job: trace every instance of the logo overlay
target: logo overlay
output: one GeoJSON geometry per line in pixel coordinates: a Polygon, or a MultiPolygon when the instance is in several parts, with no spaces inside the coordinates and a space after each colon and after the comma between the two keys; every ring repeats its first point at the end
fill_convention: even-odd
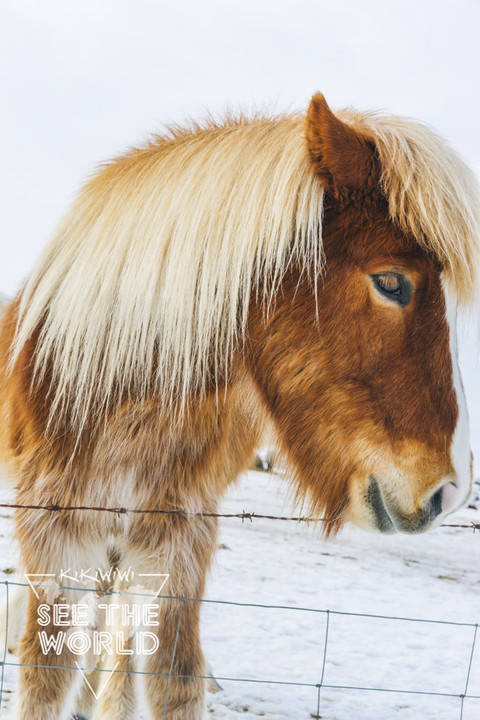
{"type": "MultiPolygon", "coordinates": [[[[82,664],[87,662],[92,668],[109,657],[130,656],[134,655],[144,657],[155,654],[159,646],[158,632],[154,631],[160,625],[160,595],[169,578],[169,573],[136,573],[130,566],[127,570],[91,568],[73,572],[69,569],[63,569],[58,573],[24,573],[25,577],[39,603],[37,607],[38,639],[42,653],[46,655],[60,655],[67,652],[82,659],[82,664]],[[122,585],[128,586],[128,593],[115,589],[122,585]],[[74,602],[66,602],[72,595],[76,596],[74,602]]],[[[105,689],[119,663],[117,659],[100,689],[94,690],[80,663],[74,660],[75,664],[93,695],[98,699],[105,689]]]]}

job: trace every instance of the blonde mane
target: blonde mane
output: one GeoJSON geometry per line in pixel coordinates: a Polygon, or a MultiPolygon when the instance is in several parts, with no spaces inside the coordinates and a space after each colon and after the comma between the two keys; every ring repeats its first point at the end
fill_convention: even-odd
{"type": "MultiPolygon", "coordinates": [[[[262,282],[267,306],[288,266],[293,261],[315,278],[322,270],[321,228],[323,188],[312,168],[305,143],[303,115],[242,119],[173,132],[106,165],[86,184],[41,257],[23,292],[13,356],[13,363],[32,332],[41,324],[35,359],[37,376],[42,376],[49,360],[52,368],[52,419],[68,406],[73,424],[82,427],[88,415],[100,416],[107,403],[128,391],[141,398],[153,385],[167,403],[185,401],[192,389],[201,389],[213,366],[217,375],[224,372],[245,331],[250,295],[262,282]]],[[[383,171],[382,180],[393,218],[438,256],[453,278],[462,298],[467,299],[477,278],[480,218],[478,189],[470,171],[444,141],[420,123],[395,117],[341,110],[340,117],[374,139],[383,171]]]]}

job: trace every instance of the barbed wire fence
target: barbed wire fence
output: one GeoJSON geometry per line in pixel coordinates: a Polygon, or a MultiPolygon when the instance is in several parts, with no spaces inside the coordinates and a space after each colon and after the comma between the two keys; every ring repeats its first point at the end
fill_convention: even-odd
{"type": "MultiPolygon", "coordinates": [[[[250,520],[261,519],[283,521],[291,521],[299,523],[320,523],[325,522],[325,518],[306,516],[287,516],[263,514],[244,510],[236,513],[196,512],[187,511],[181,508],[160,509],[156,508],[128,508],[120,506],[114,507],[79,505],[67,506],[52,504],[45,505],[35,504],[0,503],[0,508],[14,509],[43,510],[54,513],[59,512],[84,511],[113,513],[118,515],[129,514],[173,515],[185,518],[210,518],[250,520]]],[[[449,523],[444,523],[439,527],[469,529],[474,532],[480,529],[480,523],[472,521],[467,524],[449,523]]]]}
{"type": "MultiPolygon", "coordinates": [[[[179,637],[182,613],[185,603],[199,603],[207,605],[260,608],[270,611],[283,610],[301,613],[311,613],[325,617],[325,628],[320,676],[317,682],[279,680],[274,678],[243,677],[215,674],[214,680],[222,682],[304,688],[312,690],[312,718],[321,718],[322,690],[349,691],[458,699],[458,720],[463,720],[465,700],[480,701],[480,695],[469,692],[472,666],[477,644],[478,623],[387,615],[293,606],[184,597],[178,595],[158,594],[119,590],[101,590],[101,595],[121,595],[177,602],[179,607],[175,638],[168,672],[164,673],[135,670],[114,669],[46,664],[26,664],[8,659],[8,648],[10,587],[49,588],[53,586],[4,580],[0,584],[5,587],[6,605],[3,652],[0,651],[0,709],[3,703],[5,667],[35,667],[40,669],[67,670],[89,673],[124,673],[142,676],[150,675],[167,679],[163,715],[166,720],[169,682],[171,678],[211,680],[212,675],[182,675],[173,672],[179,637]],[[331,618],[336,616],[406,623],[413,623],[471,629],[471,645],[465,668],[465,683],[455,692],[432,690],[422,690],[405,687],[387,687],[328,682],[327,660],[332,634],[331,618]]],[[[180,508],[167,509],[90,506],[32,505],[13,503],[0,503],[0,508],[50,511],[48,512],[104,512],[118,514],[146,514],[173,515],[189,518],[210,517],[232,519],[239,519],[243,522],[256,520],[291,521],[299,523],[313,523],[322,522],[322,518],[303,516],[287,516],[262,514],[243,510],[237,513],[190,512],[180,508]]],[[[468,529],[474,532],[480,529],[480,522],[464,523],[445,523],[439,527],[468,529]]],[[[97,588],[67,586],[56,584],[56,589],[68,591],[99,593],[97,588]]]]}

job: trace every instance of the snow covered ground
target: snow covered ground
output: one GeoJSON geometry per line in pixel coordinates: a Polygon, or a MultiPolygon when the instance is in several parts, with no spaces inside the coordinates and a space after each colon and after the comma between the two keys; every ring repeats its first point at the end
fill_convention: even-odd
{"type": "MultiPolygon", "coordinates": [[[[254,680],[317,684],[321,679],[327,614],[295,609],[303,608],[474,623],[480,622],[480,535],[467,530],[442,528],[422,536],[376,536],[347,527],[337,539],[323,541],[317,529],[293,522],[222,520],[217,556],[208,582],[207,599],[284,606],[280,609],[206,603],[203,607],[202,628],[205,653],[216,676],[254,680]]],[[[473,627],[422,623],[331,614],[324,679],[326,685],[360,686],[459,694],[464,691],[473,636],[473,627]]],[[[317,715],[317,691],[315,687],[220,680],[223,691],[208,698],[209,717],[215,720],[308,720],[317,715]]],[[[322,689],[320,715],[325,720],[419,720],[451,720],[460,717],[460,698],[326,688],[322,689]]],[[[222,504],[222,510],[278,514],[291,511],[283,481],[278,477],[252,471],[243,476],[222,504]]],[[[0,565],[2,579],[13,579],[18,555],[8,511],[0,514],[0,565]]],[[[7,717],[15,693],[16,669],[7,666],[5,674],[3,716],[7,717]]],[[[480,695],[480,636],[471,667],[469,693],[480,695]]],[[[463,720],[476,720],[480,715],[480,700],[465,700],[463,720]]],[[[463,509],[450,522],[480,520],[480,512],[463,509]]]]}

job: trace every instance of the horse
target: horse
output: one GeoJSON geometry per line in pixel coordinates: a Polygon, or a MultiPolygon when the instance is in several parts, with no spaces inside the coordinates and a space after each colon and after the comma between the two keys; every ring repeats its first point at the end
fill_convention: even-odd
{"type": "MultiPolygon", "coordinates": [[[[322,529],[328,538],[349,522],[371,531],[420,533],[435,526],[466,501],[473,481],[468,419],[457,356],[456,308],[473,306],[479,273],[480,198],[473,174],[451,147],[423,123],[393,115],[344,109],[333,113],[322,94],[315,94],[306,111],[276,116],[241,116],[174,128],[100,167],[79,193],[20,292],[4,311],[0,339],[1,456],[15,485],[17,505],[16,516],[16,531],[26,572],[37,574],[99,566],[133,567],[150,593],[157,590],[156,573],[169,573],[169,593],[177,598],[201,598],[216,543],[218,503],[227,488],[249,464],[267,423],[272,425],[289,468],[296,501],[323,518],[322,529]],[[166,513],[50,512],[55,507],[89,506],[155,509],[166,513]]],[[[144,692],[152,718],[198,720],[205,715],[205,663],[199,639],[200,602],[160,600],[159,650],[144,659],[144,692]]],[[[70,716],[79,680],[71,650],[45,656],[38,643],[38,612],[50,599],[31,590],[21,645],[18,717],[51,720],[70,716]]],[[[137,718],[132,655],[117,654],[114,673],[97,703],[95,718],[137,718]]],[[[123,575],[114,588],[124,591],[132,587],[123,575]]]]}

